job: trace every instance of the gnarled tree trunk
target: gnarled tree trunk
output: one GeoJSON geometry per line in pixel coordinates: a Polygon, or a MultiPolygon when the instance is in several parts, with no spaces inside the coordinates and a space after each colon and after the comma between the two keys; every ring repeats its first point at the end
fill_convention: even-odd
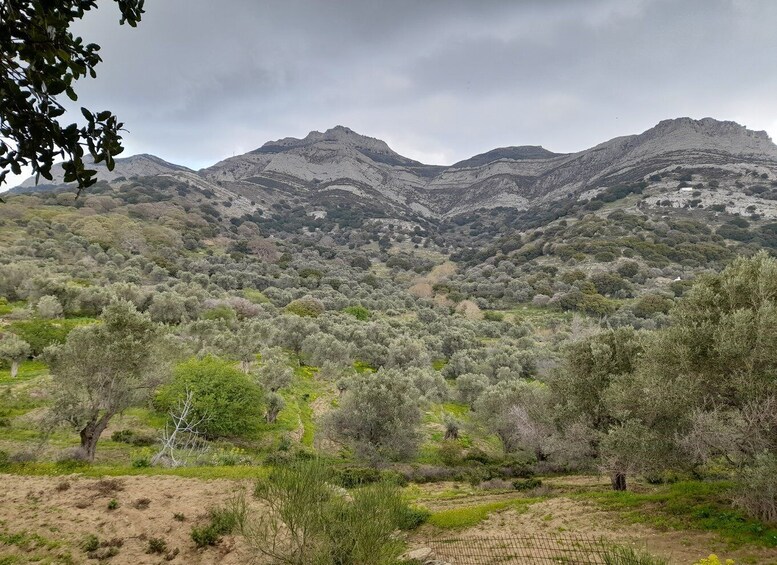
{"type": "Polygon", "coordinates": [[[626,474],[622,472],[614,472],[611,476],[612,488],[616,491],[624,491],[627,489],[626,478],[626,474]]]}
{"type": "Polygon", "coordinates": [[[19,361],[17,360],[12,360],[11,363],[10,374],[11,378],[16,378],[18,374],[19,365],[19,361]]]}
{"type": "Polygon", "coordinates": [[[96,420],[91,420],[79,433],[81,441],[81,448],[85,457],[89,461],[94,461],[97,443],[102,433],[107,426],[111,416],[107,414],[96,420]]]}

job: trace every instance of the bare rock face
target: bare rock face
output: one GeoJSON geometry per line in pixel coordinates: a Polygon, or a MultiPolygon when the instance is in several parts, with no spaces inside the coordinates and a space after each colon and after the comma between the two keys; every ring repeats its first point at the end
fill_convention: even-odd
{"type": "MultiPolygon", "coordinates": [[[[679,170],[696,171],[695,184],[714,179],[718,186],[734,193],[740,189],[737,178],[756,172],[766,184],[777,181],[777,147],[765,132],[753,131],[733,122],[681,118],[663,121],[641,134],[619,137],[577,153],[559,154],[537,146],[508,147],[495,149],[449,166],[426,165],[395,153],[386,143],[339,126],[323,132],[313,131],[302,139],[288,138],[268,142],[254,151],[224,160],[196,173],[146,154],[118,160],[114,172],[99,167],[98,179],[156,175],[186,176],[188,182],[236,200],[239,204],[230,214],[250,212],[253,206],[269,209],[275,204],[293,202],[317,213],[333,208],[358,206],[375,212],[374,216],[400,218],[419,215],[440,220],[480,209],[507,207],[526,211],[564,200],[587,198],[604,189],[663,177],[662,195],[678,187],[667,180],[679,170]]],[[[663,202],[684,204],[680,194],[646,200],[648,205],[663,202]]],[[[28,179],[21,187],[34,187],[34,179],[28,179]]],[[[704,196],[714,204],[718,195],[704,196]]]]}

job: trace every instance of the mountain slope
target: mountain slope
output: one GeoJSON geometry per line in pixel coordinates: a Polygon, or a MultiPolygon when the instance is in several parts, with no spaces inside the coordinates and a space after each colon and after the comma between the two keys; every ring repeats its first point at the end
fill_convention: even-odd
{"type": "MultiPolygon", "coordinates": [[[[171,163],[153,155],[145,154],[139,154],[128,157],[115,159],[115,167],[113,171],[109,171],[103,163],[95,164],[91,162],[87,164],[97,170],[97,180],[113,181],[119,178],[145,177],[168,173],[192,171],[185,167],[171,163]]],[[[53,185],[57,186],[63,184],[64,172],[61,165],[55,165],[52,169],[52,181],[41,178],[36,186],[36,177],[30,177],[20,184],[18,188],[27,189],[53,185]]]]}

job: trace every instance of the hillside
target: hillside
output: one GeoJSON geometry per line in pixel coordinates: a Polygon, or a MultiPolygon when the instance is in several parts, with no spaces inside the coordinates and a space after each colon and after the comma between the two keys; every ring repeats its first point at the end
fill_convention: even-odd
{"type": "MultiPolygon", "coordinates": [[[[770,509],[777,436],[773,395],[777,364],[777,331],[773,323],[777,293],[777,172],[774,146],[764,135],[724,122],[677,120],[568,156],[529,146],[494,150],[448,167],[430,167],[397,155],[384,143],[341,128],[276,142],[197,172],[145,159],[124,161],[121,175],[102,179],[79,198],[66,186],[14,191],[0,207],[0,472],[9,473],[0,521],[0,547],[14,562],[117,558],[113,562],[241,562],[255,554],[255,529],[218,524],[219,516],[240,511],[247,480],[260,482],[241,512],[263,517],[271,487],[317,476],[332,516],[364,512],[343,528],[371,522],[383,503],[350,504],[361,496],[387,496],[404,509],[386,530],[407,529],[395,550],[429,545],[446,536],[488,540],[501,527],[543,536],[562,532],[607,538],[609,544],[630,544],[649,536],[651,551],[683,564],[717,550],[749,564],[774,561],[777,531],[770,509]],[[146,478],[94,481],[88,478],[130,474],[187,476],[209,509],[164,491],[185,479],[146,478]],[[195,416],[182,444],[165,447],[174,418],[188,403],[195,416]],[[70,507],[81,522],[41,533],[55,511],[70,507]],[[32,474],[80,477],[36,479],[25,493],[15,487],[32,474]],[[165,514],[141,526],[138,519],[157,508],[165,514]]],[[[300,504],[299,512],[321,509],[319,504],[300,504]]]]}

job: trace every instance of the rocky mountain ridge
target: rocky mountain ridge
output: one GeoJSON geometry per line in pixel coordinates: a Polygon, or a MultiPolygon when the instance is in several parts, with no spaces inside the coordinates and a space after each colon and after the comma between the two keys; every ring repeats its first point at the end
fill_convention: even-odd
{"type": "MultiPolygon", "coordinates": [[[[718,188],[737,190],[740,177],[752,173],[765,183],[777,180],[777,147],[764,131],[752,131],[734,122],[703,119],[681,118],[663,121],[641,134],[619,137],[577,153],[559,154],[537,146],[508,147],[495,149],[448,166],[426,165],[396,153],[385,142],[359,134],[343,126],[308,134],[304,139],[288,138],[268,142],[251,152],[227,159],[196,172],[145,154],[118,160],[113,173],[98,167],[98,178],[107,180],[165,174],[232,199],[237,203],[230,215],[258,210],[269,211],[285,202],[303,206],[309,213],[322,214],[336,207],[365,207],[386,217],[422,216],[431,219],[445,219],[477,210],[501,207],[527,210],[570,199],[586,199],[608,188],[663,178],[662,191],[678,188],[674,177],[688,178],[698,184],[713,181],[718,188]]],[[[22,190],[35,185],[32,178],[21,185],[22,190]]]]}

